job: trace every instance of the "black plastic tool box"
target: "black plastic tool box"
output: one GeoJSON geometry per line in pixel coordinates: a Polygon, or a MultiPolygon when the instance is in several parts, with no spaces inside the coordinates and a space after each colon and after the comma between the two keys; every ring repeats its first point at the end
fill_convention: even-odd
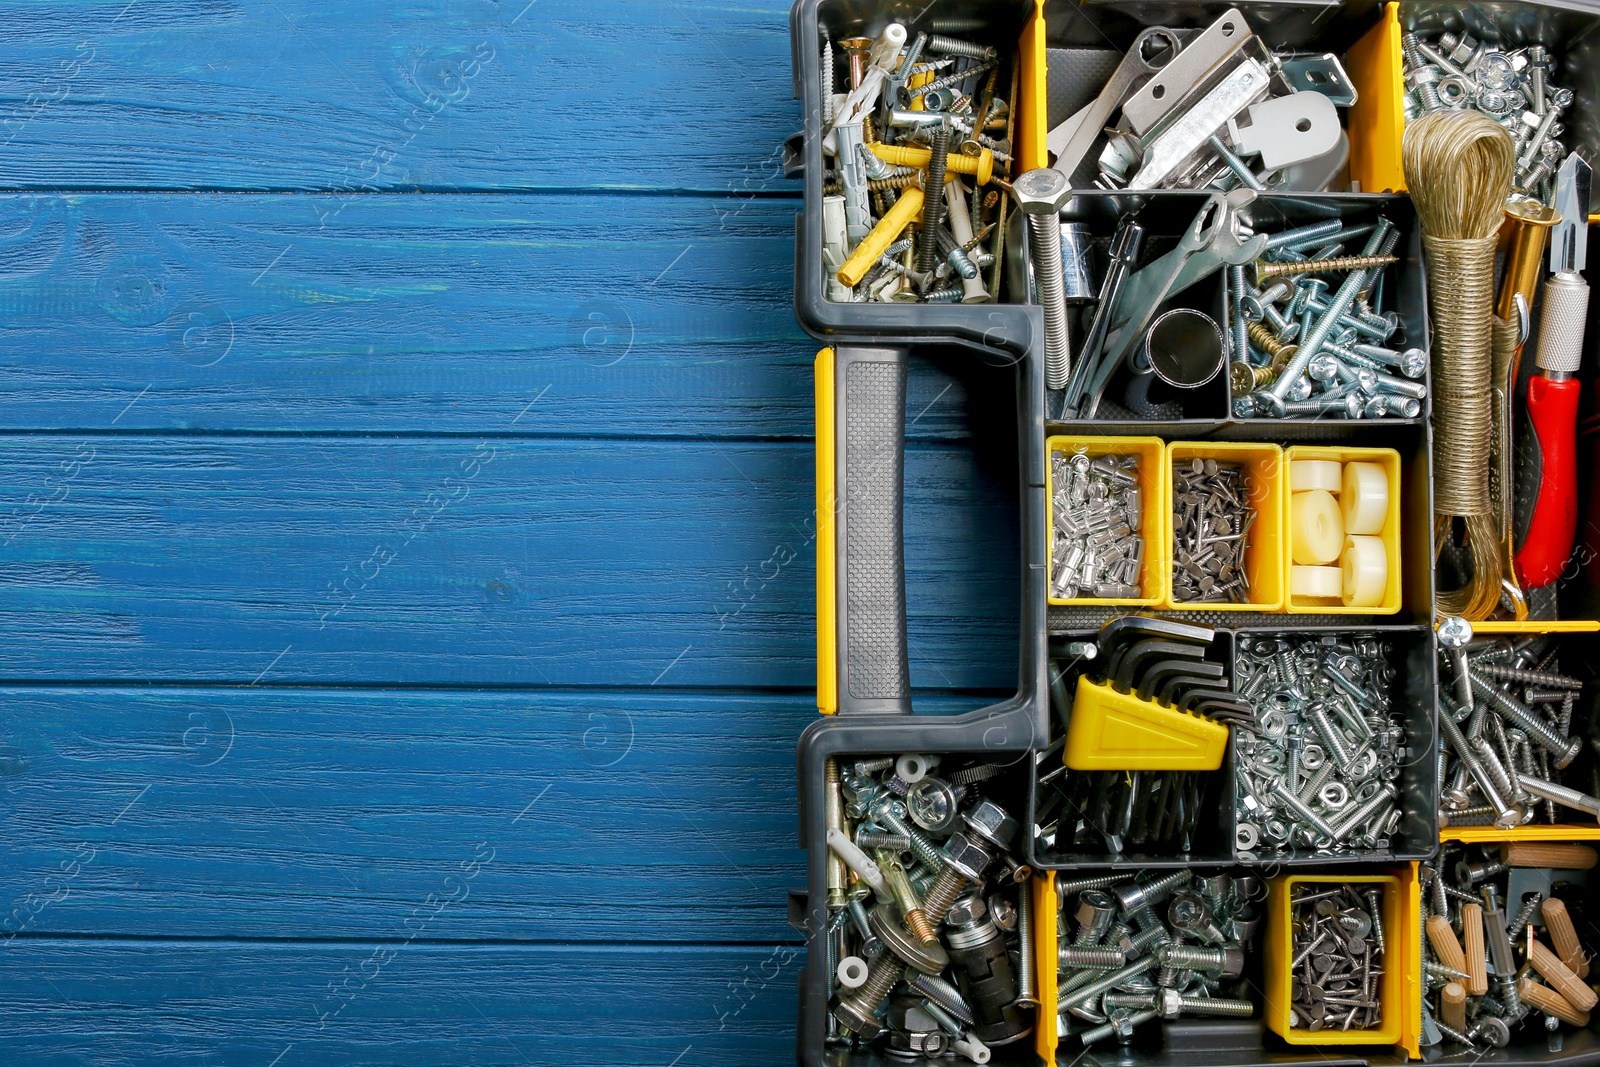
{"type": "MultiPolygon", "coordinates": [[[[871,35],[891,21],[995,45],[1001,54],[1001,85],[1017,70],[1015,173],[1044,164],[1042,132],[1093,96],[1138,31],[1150,24],[1197,30],[1235,6],[1268,45],[1336,52],[1356,71],[1364,106],[1350,114],[1351,170],[1367,192],[1260,194],[1244,212],[1259,232],[1384,209],[1405,236],[1390,279],[1409,344],[1427,345],[1426,295],[1418,234],[1398,176],[1399,31],[1467,30],[1515,44],[1538,39],[1554,46],[1560,82],[1577,92],[1564,142],[1593,159],[1600,155],[1600,3],[1448,4],[1251,0],[1242,3],[1070,2],[1022,0],[798,0],[790,16],[796,93],[805,123],[791,161],[804,180],[805,206],[796,223],[796,315],[806,330],[829,345],[817,358],[819,705],[824,714],[799,740],[800,830],[808,855],[808,890],[791,901],[791,921],[809,936],[808,963],[800,978],[798,1060],[804,1064],[886,1062],[890,1057],[827,1045],[828,990],[820,929],[825,921],[824,766],[828,758],[934,752],[1013,764],[999,791],[1023,821],[1034,870],[1040,1023],[1032,1040],[994,1049],[995,1062],[1076,1061],[1082,1049],[1055,1041],[1055,886],[1075,876],[1170,867],[1399,873],[1408,901],[1417,900],[1416,863],[1435,855],[1440,839],[1432,757],[1437,743],[1430,432],[1427,417],[1365,421],[1237,419],[1225,380],[1204,406],[1175,421],[1047,421],[1042,363],[1043,315],[1012,282],[988,305],[854,304],[827,300],[822,252],[821,36],[871,35]],[[1396,610],[1384,614],[1189,610],[1161,613],[1218,628],[1224,649],[1241,633],[1375,632],[1393,642],[1403,683],[1396,696],[1411,754],[1426,754],[1401,777],[1404,821],[1385,851],[1352,859],[1254,855],[1235,847],[1231,764],[1225,765],[1215,831],[1188,854],[1102,856],[1038,847],[1029,829],[1038,797],[1036,762],[1059,758],[1060,725],[1048,699],[1051,647],[1069,639],[1090,639],[1106,620],[1137,608],[1050,604],[1046,440],[1053,436],[1155,436],[1170,441],[1242,441],[1393,448],[1401,456],[1403,585],[1396,610]],[[914,715],[907,666],[902,494],[907,366],[924,358],[970,361],[984,373],[1009,376],[1016,400],[1017,494],[1021,620],[1016,694],[992,706],[960,716],[914,715]]],[[[1177,1064],[1404,1063],[1408,1058],[1481,1060],[1510,1064],[1600,1063],[1600,1027],[1503,1049],[1416,1048],[1416,1020],[1394,1046],[1290,1046],[1255,1020],[1171,1020],[1127,1047],[1095,1046],[1086,1058],[1138,1067],[1177,1064]]],[[[1063,215],[1083,221],[1104,250],[1119,214],[1137,210],[1156,236],[1172,235],[1194,214],[1197,193],[1114,193],[1084,188],[1063,215]]],[[[1581,578],[1562,584],[1560,623],[1480,623],[1480,633],[1558,633],[1568,668],[1593,679],[1600,649],[1600,596],[1581,578]]],[[[1446,829],[1447,840],[1600,839],[1600,827],[1566,824],[1517,830],[1446,829]]],[[[1226,288],[1218,279],[1214,301],[1226,321],[1226,288]]]]}

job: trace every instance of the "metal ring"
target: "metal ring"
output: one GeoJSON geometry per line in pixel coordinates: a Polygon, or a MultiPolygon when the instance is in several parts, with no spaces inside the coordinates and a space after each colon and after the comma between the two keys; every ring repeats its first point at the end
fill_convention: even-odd
{"type": "Polygon", "coordinates": [[[1326,756],[1321,745],[1314,743],[1308,743],[1302,751],[1301,760],[1301,767],[1306,770],[1316,771],[1326,762],[1326,756]]]}
{"type": "Polygon", "coordinates": [[[1255,825],[1250,823],[1238,823],[1236,830],[1236,845],[1238,849],[1248,851],[1254,849],[1259,842],[1259,833],[1255,825]]]}
{"type": "Polygon", "coordinates": [[[1345,807],[1349,800],[1348,790],[1344,783],[1335,781],[1327,783],[1319,790],[1318,799],[1330,810],[1337,811],[1345,807]]]}

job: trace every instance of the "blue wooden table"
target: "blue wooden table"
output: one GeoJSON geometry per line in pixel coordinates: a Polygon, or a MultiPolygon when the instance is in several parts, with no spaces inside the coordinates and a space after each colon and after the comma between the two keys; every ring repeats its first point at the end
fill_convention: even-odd
{"type": "MultiPolygon", "coordinates": [[[[794,739],[815,713],[811,355],[791,313],[796,184],[781,177],[777,145],[796,127],[785,1],[347,0],[65,0],[0,5],[0,918],[0,1061],[22,1065],[789,1064],[800,941],[784,922],[784,890],[804,882],[795,833],[794,739]]],[[[907,489],[913,679],[925,711],[968,708],[1015,684],[1016,529],[984,518],[1009,492],[988,474],[962,381],[923,366],[912,383],[907,489]]]]}

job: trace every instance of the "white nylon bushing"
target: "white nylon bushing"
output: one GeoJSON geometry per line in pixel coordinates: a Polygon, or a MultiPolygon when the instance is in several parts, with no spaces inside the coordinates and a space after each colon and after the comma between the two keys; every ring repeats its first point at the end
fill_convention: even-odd
{"type": "Polygon", "coordinates": [[[1335,460],[1295,460],[1290,462],[1290,477],[1291,491],[1296,493],[1313,490],[1323,490],[1333,493],[1339,492],[1341,484],[1341,464],[1335,460]]]}
{"type": "Polygon", "coordinates": [[[1388,481],[1384,468],[1379,464],[1368,462],[1349,462],[1344,465],[1342,490],[1340,503],[1343,515],[1345,534],[1350,535],[1377,535],[1383,531],[1389,504],[1388,481]]]}
{"type": "Polygon", "coordinates": [[[1293,597],[1340,597],[1342,577],[1340,568],[1329,566],[1291,566],[1290,591],[1293,597]]]}
{"type": "Polygon", "coordinates": [[[848,956],[840,960],[836,971],[836,975],[840,985],[848,989],[857,989],[866,983],[869,971],[868,964],[862,958],[855,956],[848,956]]]}
{"type": "Polygon", "coordinates": [[[1342,561],[1342,599],[1346,607],[1373,607],[1381,604],[1387,582],[1388,560],[1382,538],[1368,535],[1347,536],[1342,561]]]}
{"type": "Polygon", "coordinates": [[[1293,562],[1305,566],[1321,566],[1335,563],[1344,545],[1345,529],[1338,501],[1327,490],[1312,490],[1291,496],[1291,540],[1293,562]]]}
{"type": "Polygon", "coordinates": [[[895,768],[896,776],[908,785],[914,784],[921,781],[930,771],[932,764],[928,756],[918,753],[901,755],[896,761],[895,768]]]}

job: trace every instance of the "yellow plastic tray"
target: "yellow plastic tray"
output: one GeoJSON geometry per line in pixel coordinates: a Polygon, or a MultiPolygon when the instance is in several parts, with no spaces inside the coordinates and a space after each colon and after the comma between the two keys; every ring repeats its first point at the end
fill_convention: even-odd
{"type": "Polygon", "coordinates": [[[1141,492],[1142,515],[1140,532],[1144,538],[1144,556],[1139,583],[1141,594],[1138,598],[1048,597],[1049,605],[1159,605],[1166,596],[1169,565],[1165,547],[1171,540],[1163,537],[1163,524],[1165,488],[1164,442],[1157,437],[1128,437],[1054,436],[1046,440],[1046,542],[1049,547],[1052,573],[1054,568],[1054,492],[1052,455],[1058,451],[1071,455],[1081,452],[1091,457],[1133,455],[1138,457],[1138,479],[1141,492]]]}
{"type": "Polygon", "coordinates": [[[1229,728],[1202,717],[1118,691],[1108,684],[1092,682],[1086,675],[1079,677],[1063,753],[1064,764],[1073,770],[1212,771],[1220,769],[1226,752],[1229,728]]]}
{"type": "Polygon", "coordinates": [[[1405,981],[1409,974],[1420,980],[1420,943],[1416,934],[1417,906],[1409,902],[1402,874],[1371,874],[1344,873],[1323,875],[1293,875],[1269,879],[1264,969],[1265,1019],[1267,1026],[1291,1045],[1394,1045],[1403,1043],[1408,1008],[1417,1012],[1420,1031],[1420,985],[1405,981]],[[1393,952],[1401,959],[1387,959],[1379,988],[1380,1024],[1372,1029],[1343,1031],[1292,1028],[1289,1024],[1292,996],[1292,897],[1296,887],[1307,885],[1378,885],[1382,894],[1382,918],[1386,935],[1386,953],[1393,952]]]}
{"type": "Polygon", "coordinates": [[[1213,442],[1173,442],[1167,446],[1166,463],[1162,466],[1164,487],[1162,553],[1167,562],[1163,607],[1170,610],[1240,611],[1280,612],[1284,608],[1287,572],[1283,562],[1288,553],[1284,523],[1287,506],[1287,472],[1281,447],[1274,444],[1213,442]],[[1198,457],[1238,464],[1246,469],[1246,486],[1258,515],[1250,530],[1250,543],[1246,551],[1245,565],[1250,587],[1248,603],[1178,601],[1171,596],[1171,572],[1175,527],[1172,505],[1174,482],[1172,471],[1174,463],[1187,462],[1198,457]]]}
{"type": "MultiPolygon", "coordinates": [[[[1292,552],[1283,552],[1283,580],[1288,613],[1349,614],[1396,614],[1402,606],[1401,500],[1403,488],[1401,458],[1396,449],[1378,448],[1293,446],[1287,449],[1284,456],[1286,498],[1293,498],[1292,486],[1288,485],[1288,464],[1296,460],[1333,460],[1342,463],[1354,461],[1375,463],[1384,468],[1389,491],[1388,510],[1382,535],[1388,567],[1384,597],[1376,607],[1346,607],[1339,598],[1295,597],[1290,590],[1290,569],[1293,565],[1292,552]]],[[[1286,527],[1285,538],[1292,538],[1292,529],[1286,527]]]]}

